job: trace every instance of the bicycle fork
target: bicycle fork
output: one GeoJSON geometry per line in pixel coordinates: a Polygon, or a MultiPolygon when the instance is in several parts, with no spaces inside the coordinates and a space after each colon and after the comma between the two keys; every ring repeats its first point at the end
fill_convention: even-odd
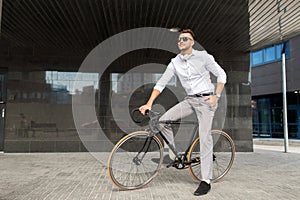
{"type": "Polygon", "coordinates": [[[143,159],[148,151],[150,146],[153,139],[153,136],[149,136],[151,137],[147,137],[142,147],[135,157],[133,159],[133,163],[137,164],[135,165],[139,165],[141,164],[143,159]],[[140,159],[139,156],[143,151],[144,153],[141,157],[140,159]],[[144,150],[145,148],[145,152],[144,150]]]}

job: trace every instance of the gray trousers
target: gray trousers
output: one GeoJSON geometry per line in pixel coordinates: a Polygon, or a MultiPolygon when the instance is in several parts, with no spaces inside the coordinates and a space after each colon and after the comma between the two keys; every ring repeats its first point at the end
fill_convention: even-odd
{"type": "MultiPolygon", "coordinates": [[[[211,179],[212,177],[213,157],[212,152],[213,154],[213,143],[211,134],[210,134],[215,111],[218,105],[213,106],[215,107],[210,106],[209,102],[205,100],[207,97],[186,97],[183,101],[177,104],[168,110],[159,120],[178,120],[192,114],[194,111],[196,115],[199,125],[200,149],[201,169],[201,173],[202,179],[211,179]]],[[[161,130],[162,133],[170,143],[175,147],[173,131],[172,130],[171,125],[162,125],[161,130]]]]}

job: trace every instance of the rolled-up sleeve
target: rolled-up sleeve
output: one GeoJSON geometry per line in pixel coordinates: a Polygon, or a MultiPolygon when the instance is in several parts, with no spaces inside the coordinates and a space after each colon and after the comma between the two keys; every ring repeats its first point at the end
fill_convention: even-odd
{"type": "Polygon", "coordinates": [[[170,62],[162,76],[158,81],[155,86],[154,89],[159,90],[161,93],[165,87],[171,79],[175,74],[174,67],[172,62],[170,62]]]}
{"type": "Polygon", "coordinates": [[[214,59],[213,56],[209,55],[208,54],[206,66],[207,70],[211,72],[211,73],[217,77],[217,82],[219,83],[223,83],[225,84],[227,80],[227,76],[225,72],[218,64],[214,59]]]}

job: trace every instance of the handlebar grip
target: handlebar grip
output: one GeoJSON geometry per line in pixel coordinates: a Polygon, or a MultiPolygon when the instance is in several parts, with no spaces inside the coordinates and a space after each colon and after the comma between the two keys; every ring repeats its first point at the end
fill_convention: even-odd
{"type": "MultiPolygon", "coordinates": [[[[136,108],[131,111],[131,116],[132,120],[136,123],[143,123],[145,120],[145,116],[143,115],[142,114],[139,109],[140,108],[136,108]]],[[[145,114],[146,115],[148,115],[149,111],[147,110],[145,114]]]]}
{"type": "MultiPolygon", "coordinates": [[[[131,111],[131,112],[132,117],[134,113],[138,111],[139,112],[140,112],[139,108],[136,108],[131,111]]],[[[150,111],[148,108],[145,112],[145,115],[148,115],[150,111]]]]}
{"type": "Polygon", "coordinates": [[[145,112],[145,115],[148,115],[150,111],[148,108],[145,112]]]}

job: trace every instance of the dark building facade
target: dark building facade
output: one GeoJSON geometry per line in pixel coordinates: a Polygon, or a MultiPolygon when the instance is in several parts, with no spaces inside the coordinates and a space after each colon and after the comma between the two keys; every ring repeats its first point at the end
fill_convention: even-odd
{"type": "MultiPolygon", "coordinates": [[[[155,27],[165,30],[175,27],[194,29],[196,40],[210,53],[214,55],[217,61],[225,70],[228,76],[226,87],[226,96],[222,96],[227,104],[223,129],[231,135],[235,142],[238,151],[252,151],[252,129],[251,92],[248,78],[250,61],[249,51],[274,41],[273,34],[268,37],[266,30],[254,25],[273,22],[258,16],[263,8],[273,14],[274,2],[269,2],[230,0],[219,1],[193,0],[186,1],[176,0],[153,0],[149,1],[127,0],[88,0],[84,1],[68,0],[60,1],[44,0],[0,0],[1,9],[0,68],[1,91],[0,150],[7,152],[62,152],[94,150],[99,151],[110,151],[107,138],[112,144],[125,134],[135,129],[128,116],[114,115],[111,107],[122,109],[128,113],[132,108],[141,105],[148,98],[152,86],[176,52],[154,48],[150,45],[121,54],[106,66],[100,64],[90,70],[80,71],[82,64],[96,47],[108,41],[111,37],[144,27],[155,27]],[[86,104],[85,110],[95,114],[97,120],[78,114],[74,118],[74,105],[78,99],[86,104]],[[135,68],[146,65],[143,72],[130,72],[135,68]],[[86,122],[76,126],[76,117],[86,122]],[[101,130],[106,137],[94,133],[101,130]],[[158,66],[154,67],[148,63],[154,63],[158,66]],[[87,142],[92,148],[87,148],[87,142]],[[121,79],[124,74],[128,75],[121,79]]],[[[177,81],[174,79],[159,101],[165,110],[180,100],[182,91],[177,81]]],[[[136,41],[140,41],[139,34],[129,39],[119,41],[118,45],[114,46],[115,52],[131,47],[136,41]]],[[[174,42],[176,48],[176,32],[169,38],[169,34],[149,35],[149,41],[160,45],[174,36],[174,42]]],[[[104,52],[93,60],[102,59],[106,62],[114,53],[107,54],[104,52]]],[[[294,6],[295,2],[281,1],[281,7],[294,6]]],[[[274,15],[281,14],[280,8],[274,15]]]]}

